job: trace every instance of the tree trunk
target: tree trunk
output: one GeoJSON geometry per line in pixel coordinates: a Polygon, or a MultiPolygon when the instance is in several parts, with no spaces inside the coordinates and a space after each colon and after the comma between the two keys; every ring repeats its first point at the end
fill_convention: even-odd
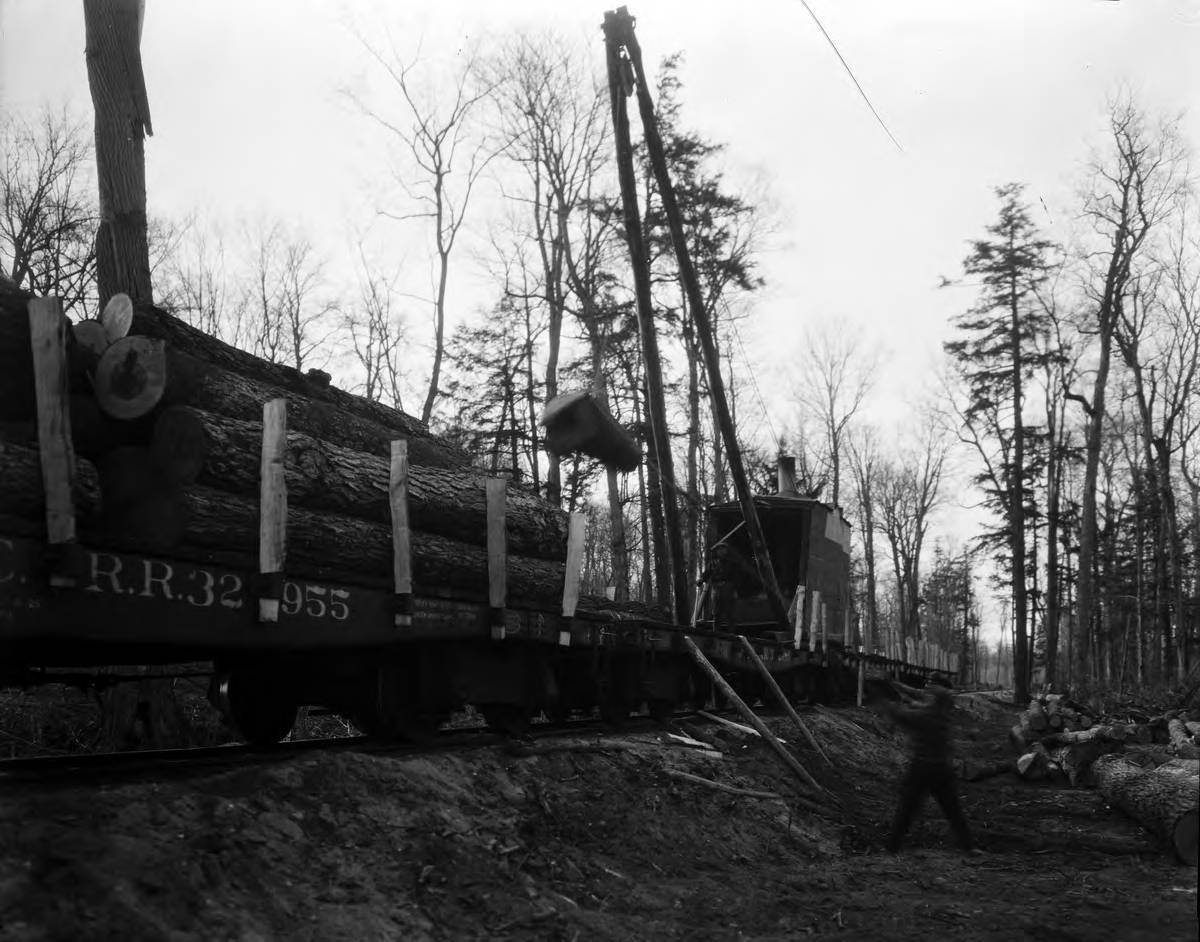
{"type": "Polygon", "coordinates": [[[1013,413],[1013,459],[1009,474],[1009,524],[1014,615],[1014,696],[1017,702],[1024,702],[1028,699],[1031,662],[1028,631],[1028,605],[1026,583],[1025,511],[1024,498],[1025,474],[1023,417],[1023,362],[1020,327],[1019,295],[1014,272],[1010,289],[1011,305],[1010,334],[1011,386],[1013,413]]]}
{"type": "Polygon", "coordinates": [[[100,226],[96,236],[97,270],[101,306],[117,292],[125,292],[136,302],[152,302],[148,239],[144,153],[144,136],[152,131],[140,53],[141,19],[138,0],[84,0],[85,52],[89,84],[95,112],[95,144],[99,190],[100,226]]]}
{"type": "MultiPolygon", "coordinates": [[[[383,524],[390,524],[389,484],[390,458],[350,450],[294,430],[288,434],[285,474],[289,503],[309,509],[347,515],[383,524]]],[[[164,468],[175,464],[167,452],[180,451],[203,454],[195,474],[174,476],[183,484],[194,482],[217,489],[250,496],[258,494],[262,425],[175,406],[160,415],[153,434],[157,465],[164,468]]],[[[412,528],[486,546],[486,505],[483,475],[470,469],[443,469],[411,464],[409,475],[409,514],[412,528]]],[[[510,487],[506,507],[508,545],[514,554],[554,560],[566,558],[567,517],[541,500],[510,487]]]]}
{"type": "Polygon", "coordinates": [[[1140,769],[1119,755],[1101,757],[1092,766],[1098,791],[1107,803],[1122,810],[1140,824],[1166,840],[1178,858],[1187,865],[1196,866],[1200,819],[1198,800],[1200,793],[1200,778],[1182,770],[1170,769],[1140,769]]]}

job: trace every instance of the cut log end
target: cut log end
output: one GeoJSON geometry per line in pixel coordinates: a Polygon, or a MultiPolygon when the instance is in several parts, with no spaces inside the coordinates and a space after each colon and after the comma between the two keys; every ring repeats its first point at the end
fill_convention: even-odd
{"type": "Polygon", "coordinates": [[[1200,812],[1192,811],[1179,818],[1174,827],[1172,837],[1172,843],[1175,851],[1180,860],[1186,864],[1195,867],[1198,863],[1198,845],[1200,845],[1200,812]]]}
{"type": "Polygon", "coordinates": [[[209,451],[209,438],[202,418],[192,409],[181,406],[171,406],[161,412],[156,420],[153,433],[152,450],[155,462],[169,480],[185,484],[195,482],[204,467],[209,451]]]}
{"type": "Polygon", "coordinates": [[[95,379],[96,397],[102,409],[112,417],[125,420],[135,419],[148,414],[161,401],[166,385],[166,357],[165,344],[161,341],[133,335],[116,341],[105,351],[98,364],[95,379]]]}

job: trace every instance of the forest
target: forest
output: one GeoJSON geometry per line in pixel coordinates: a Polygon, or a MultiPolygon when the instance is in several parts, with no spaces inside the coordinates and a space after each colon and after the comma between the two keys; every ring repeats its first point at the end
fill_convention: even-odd
{"type": "MultiPolygon", "coordinates": [[[[690,129],[681,53],[662,58],[655,72],[655,99],[669,166],[751,474],[759,491],[772,492],[777,455],[794,455],[801,492],[842,507],[855,528],[855,617],[863,644],[879,650],[891,638],[929,639],[958,653],[967,680],[1013,687],[1019,703],[1036,687],[1119,690],[1179,684],[1200,655],[1200,233],[1193,149],[1176,118],[1150,112],[1126,89],[1111,95],[1105,136],[1082,142],[1070,240],[1059,245],[1039,228],[1034,196],[1019,182],[995,180],[994,217],[964,233],[961,270],[930,273],[964,298],[961,312],[944,326],[944,366],[910,427],[893,436],[866,409],[881,351],[865,336],[830,320],[799,324],[804,349],[794,366],[792,414],[776,417],[765,441],[758,422],[762,394],[742,336],[766,283],[758,260],[773,228],[770,183],[727,172],[730,145],[690,129]],[[938,512],[960,498],[967,477],[983,510],[981,530],[963,542],[940,534],[938,512]],[[1001,642],[988,638],[987,611],[1000,612],[1001,642]]],[[[347,389],[414,415],[473,454],[480,466],[589,519],[585,591],[670,605],[672,580],[663,548],[673,507],[680,522],[690,592],[706,564],[703,509],[734,497],[695,328],[648,155],[635,141],[641,223],[666,374],[671,448],[661,455],[649,431],[645,371],[615,158],[609,86],[599,52],[555,34],[495,36],[493,52],[462,58],[454,75],[433,77],[418,53],[362,36],[362,51],[387,95],[344,91],[345,102],[388,150],[395,172],[379,189],[375,218],[420,234],[430,261],[430,290],[416,297],[401,284],[399,261],[360,239],[333,258],[297,222],[280,218],[219,225],[201,215],[149,218],[152,299],[204,331],[277,364],[327,370],[347,389]],[[590,390],[641,443],[645,460],[629,475],[547,451],[539,420],[546,402],[577,388],[590,390]],[[455,304],[471,268],[486,269],[491,299],[465,319],[455,304]]],[[[95,316],[97,200],[91,128],[66,109],[51,106],[6,115],[0,129],[0,275],[35,294],[60,296],[73,319],[95,316]]]]}

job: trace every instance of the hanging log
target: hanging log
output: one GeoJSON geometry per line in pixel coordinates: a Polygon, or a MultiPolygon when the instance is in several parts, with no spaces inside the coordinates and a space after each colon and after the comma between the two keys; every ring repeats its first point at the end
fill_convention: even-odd
{"type": "MultiPolygon", "coordinates": [[[[159,467],[182,484],[197,483],[245,495],[257,494],[260,423],[245,422],[185,407],[173,406],[163,411],[156,422],[152,448],[159,467]]],[[[285,474],[291,504],[387,524],[391,519],[389,492],[391,458],[343,448],[300,432],[289,431],[285,474]]],[[[486,507],[483,474],[467,469],[430,468],[411,463],[406,481],[411,528],[483,545],[486,537],[486,507]]],[[[564,559],[567,540],[567,515],[541,500],[512,488],[507,497],[508,544],[514,554],[556,560],[564,559]]],[[[289,423],[294,418],[289,404],[289,423]]]]}
{"type": "Polygon", "coordinates": [[[1122,810],[1144,827],[1166,840],[1181,861],[1191,866],[1196,866],[1198,844],[1200,840],[1200,779],[1182,770],[1140,769],[1119,755],[1100,757],[1092,766],[1098,791],[1107,803],[1122,810]]]}
{"type": "Polygon", "coordinates": [[[467,454],[433,435],[422,422],[402,412],[352,394],[321,381],[319,375],[308,376],[285,364],[271,363],[210,336],[154,306],[137,305],[133,313],[131,332],[166,341],[169,352],[169,367],[184,370],[178,381],[173,374],[167,396],[169,402],[186,404],[254,422],[261,415],[262,403],[282,396],[288,399],[289,427],[351,448],[389,457],[391,440],[401,436],[410,442],[410,459],[416,464],[453,467],[470,465],[467,454]],[[232,380],[234,389],[222,390],[232,380]]]}
{"type": "MultiPolygon", "coordinates": [[[[165,519],[161,532],[154,529],[154,516],[137,503],[110,516],[104,536],[115,543],[149,551],[167,553],[186,548],[217,553],[233,565],[240,554],[248,568],[258,569],[258,500],[194,485],[181,489],[173,500],[177,509],[168,516],[162,506],[155,509],[165,519]],[[138,525],[136,539],[126,519],[136,518],[138,525]],[[183,519],[183,533],[178,533],[178,520],[183,519]]],[[[353,581],[393,584],[392,524],[376,523],[352,517],[291,507],[288,513],[288,569],[297,573],[325,568],[347,571],[353,581]]],[[[486,549],[425,532],[411,532],[414,594],[437,595],[448,589],[485,602],[488,597],[488,569],[486,549]]],[[[564,574],[561,563],[510,554],[508,564],[510,597],[558,604],[564,574]]]]}
{"type": "Polygon", "coordinates": [[[609,468],[626,472],[637,469],[641,456],[637,441],[612,416],[590,391],[584,390],[560,395],[547,404],[543,412],[542,423],[546,429],[545,445],[553,454],[563,456],[579,452],[592,456],[609,468]]]}
{"type": "MultiPolygon", "coordinates": [[[[0,513],[32,521],[44,519],[45,501],[40,458],[36,444],[23,444],[0,439],[0,513]]],[[[76,459],[72,496],[77,514],[85,519],[97,513],[101,505],[101,490],[96,468],[86,460],[76,459]]]]}

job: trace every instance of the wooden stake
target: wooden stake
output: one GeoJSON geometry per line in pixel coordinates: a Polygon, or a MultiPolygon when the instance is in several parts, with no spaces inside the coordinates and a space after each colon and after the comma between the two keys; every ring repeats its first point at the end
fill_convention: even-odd
{"type": "Polygon", "coordinates": [[[794,599],[793,628],[794,649],[797,650],[801,649],[803,638],[803,627],[804,623],[803,619],[805,596],[805,587],[802,583],[797,586],[794,599]]]}
{"type": "Polygon", "coordinates": [[[489,604],[491,608],[491,634],[493,640],[503,640],[506,634],[505,623],[505,609],[507,602],[507,571],[506,512],[506,496],[507,480],[503,478],[487,478],[486,483],[488,574],[489,578],[489,604]]]}
{"type": "Polygon", "coordinates": [[[819,590],[813,590],[809,593],[811,596],[811,602],[809,608],[808,624],[809,646],[810,653],[816,651],[817,647],[818,623],[818,616],[820,604],[820,594],[819,590]]]}
{"type": "Polygon", "coordinates": [[[683,636],[684,645],[695,662],[709,677],[726,698],[759,734],[775,752],[780,759],[798,779],[820,792],[825,791],[796,759],[779,741],[765,724],[746,704],[700,650],[691,638],[683,636]]]}
{"type": "Polygon", "coordinates": [[[286,557],[287,517],[287,494],[285,476],[286,438],[286,399],[279,398],[265,403],[263,410],[263,431],[261,461],[259,555],[260,573],[263,577],[263,585],[259,597],[259,621],[266,623],[278,622],[282,587],[282,578],[286,557]]]}
{"type": "Polygon", "coordinates": [[[569,522],[567,554],[565,574],[562,612],[564,619],[568,620],[568,626],[559,631],[559,646],[569,646],[571,638],[569,627],[569,620],[574,617],[580,593],[581,568],[583,556],[586,525],[586,515],[580,511],[571,514],[569,522]]]}
{"type": "Polygon", "coordinates": [[[813,748],[819,754],[826,764],[832,766],[830,759],[802,719],[796,711],[747,638],[743,635],[739,635],[739,641],[743,649],[755,664],[760,673],[776,700],[785,711],[813,748]]]}
{"type": "MultiPolygon", "coordinates": [[[[73,496],[75,461],[70,429],[66,343],[67,323],[62,313],[60,298],[51,297],[30,300],[28,306],[37,413],[38,440],[44,493],[47,541],[52,545],[73,542],[77,534],[73,496]]],[[[52,584],[59,584],[60,575],[51,575],[52,584]]],[[[65,578],[61,584],[70,584],[65,578]]]]}
{"type": "Polygon", "coordinates": [[[857,706],[862,707],[864,702],[865,672],[865,659],[860,648],[857,670],[857,706]]]}
{"type": "Polygon", "coordinates": [[[389,500],[392,528],[394,604],[394,627],[405,628],[412,626],[412,602],[413,598],[412,559],[409,519],[409,473],[408,442],[403,439],[394,439],[390,445],[389,500]]]}

